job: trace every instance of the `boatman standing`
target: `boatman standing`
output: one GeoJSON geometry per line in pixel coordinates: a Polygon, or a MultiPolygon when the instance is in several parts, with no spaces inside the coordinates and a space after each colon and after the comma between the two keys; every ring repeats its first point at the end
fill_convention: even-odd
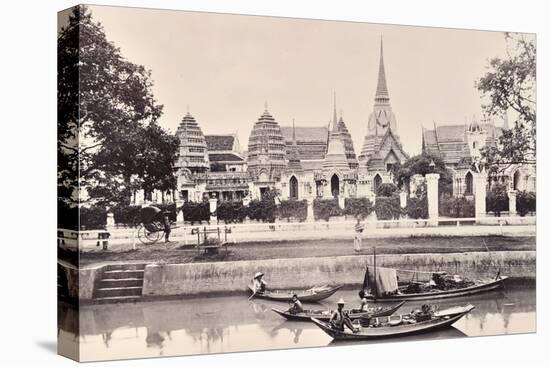
{"type": "Polygon", "coordinates": [[[340,331],[344,331],[344,326],[348,327],[353,333],[359,332],[359,329],[354,327],[350,319],[344,312],[343,308],[346,302],[341,297],[337,304],[337,310],[333,312],[329,321],[332,327],[340,331]]]}
{"type": "Polygon", "coordinates": [[[361,224],[360,219],[361,218],[357,218],[357,221],[354,228],[355,232],[354,239],[354,248],[355,252],[359,252],[361,251],[362,243],[362,233],[364,229],[364,225],[361,224]]]}

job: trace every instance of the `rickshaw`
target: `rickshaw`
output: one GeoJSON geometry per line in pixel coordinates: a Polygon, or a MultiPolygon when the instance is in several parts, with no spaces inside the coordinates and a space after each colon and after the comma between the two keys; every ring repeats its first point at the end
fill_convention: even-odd
{"type": "MultiPolygon", "coordinates": [[[[141,224],[138,230],[138,237],[141,242],[146,245],[155,243],[162,239],[164,236],[163,211],[157,207],[153,206],[149,206],[141,209],[141,224]]],[[[172,229],[177,227],[171,226],[172,229]]]]}

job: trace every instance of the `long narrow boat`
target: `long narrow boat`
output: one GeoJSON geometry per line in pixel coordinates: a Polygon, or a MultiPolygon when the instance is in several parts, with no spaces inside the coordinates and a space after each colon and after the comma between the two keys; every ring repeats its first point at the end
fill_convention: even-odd
{"type": "MultiPolygon", "coordinates": [[[[257,298],[266,299],[275,301],[290,302],[294,294],[296,294],[301,302],[317,302],[325,299],[331,296],[344,286],[342,285],[334,286],[322,285],[324,286],[313,287],[309,289],[301,290],[267,290],[261,293],[255,293],[253,297],[257,298]]],[[[249,289],[254,293],[252,286],[248,285],[249,289]]]]}
{"type": "Polygon", "coordinates": [[[502,287],[503,283],[509,277],[505,276],[498,276],[498,278],[484,281],[476,281],[473,285],[462,288],[457,288],[445,290],[433,289],[426,292],[418,293],[403,293],[399,291],[395,294],[379,296],[375,296],[372,294],[366,294],[365,297],[376,302],[389,302],[415,300],[438,299],[471,295],[496,289],[502,287]]]}
{"type": "MultiPolygon", "coordinates": [[[[280,310],[276,308],[272,308],[272,311],[291,321],[311,321],[312,316],[321,321],[328,321],[332,315],[332,311],[318,310],[304,310],[304,312],[292,314],[288,311],[280,310]]],[[[374,317],[390,316],[398,310],[405,302],[405,301],[390,306],[369,308],[371,309],[364,312],[349,312],[348,315],[351,320],[359,319],[365,316],[374,317]]]]}
{"type": "Polygon", "coordinates": [[[386,322],[377,320],[373,323],[380,326],[359,327],[359,331],[355,333],[347,329],[341,331],[333,328],[329,323],[313,318],[311,319],[318,327],[335,340],[355,341],[407,336],[416,334],[425,333],[450,327],[457,321],[471,311],[475,307],[471,304],[463,307],[455,307],[435,313],[430,319],[423,321],[414,321],[414,319],[407,319],[408,315],[390,316],[386,322]]]}
{"type": "Polygon", "coordinates": [[[446,272],[440,271],[435,271],[431,272],[390,268],[377,266],[376,248],[374,246],[373,251],[373,267],[371,272],[368,265],[366,269],[362,288],[366,293],[365,297],[369,300],[376,302],[390,302],[415,300],[438,299],[472,295],[483,292],[490,291],[502,287],[503,283],[509,277],[500,275],[500,269],[494,278],[482,280],[467,281],[460,276],[447,276],[446,272]],[[412,274],[413,278],[408,284],[398,277],[397,273],[412,274]],[[418,281],[419,275],[431,277],[422,283],[418,281]],[[409,288],[409,285],[418,285],[418,287],[409,288]],[[413,281],[416,276],[416,282],[413,281]]]}

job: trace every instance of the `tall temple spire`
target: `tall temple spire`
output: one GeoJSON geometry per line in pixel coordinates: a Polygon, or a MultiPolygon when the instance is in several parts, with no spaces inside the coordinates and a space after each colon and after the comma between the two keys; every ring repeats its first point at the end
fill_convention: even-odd
{"type": "Polygon", "coordinates": [[[337,119],[336,102],[336,93],[334,90],[333,103],[333,120],[332,118],[333,129],[333,131],[338,121],[337,119]]]}
{"type": "Polygon", "coordinates": [[[292,144],[289,148],[288,163],[288,169],[291,171],[297,172],[302,170],[302,167],[296,138],[295,127],[295,121],[293,118],[292,131],[292,144]]]}
{"type": "Polygon", "coordinates": [[[389,96],[386,79],[385,72],[383,54],[383,40],[381,35],[380,44],[380,55],[379,68],[377,88],[376,90],[375,99],[376,102],[388,102],[389,96]]]}

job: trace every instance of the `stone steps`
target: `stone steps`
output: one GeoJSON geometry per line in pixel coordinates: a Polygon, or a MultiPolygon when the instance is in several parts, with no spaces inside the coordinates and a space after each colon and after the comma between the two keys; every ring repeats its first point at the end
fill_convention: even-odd
{"type": "Polygon", "coordinates": [[[113,297],[117,297],[136,296],[140,297],[142,293],[142,286],[138,286],[136,287],[128,287],[106,288],[99,288],[95,290],[95,294],[97,298],[113,297]]]}
{"type": "Polygon", "coordinates": [[[94,291],[94,302],[104,303],[121,302],[130,302],[139,300],[142,296],[144,273],[146,264],[115,264],[105,266],[102,270],[101,277],[96,283],[94,291]]]}
{"type": "Polygon", "coordinates": [[[141,299],[141,295],[139,296],[122,296],[106,297],[102,297],[94,298],[94,303],[104,304],[105,303],[112,303],[133,302],[138,301],[141,299]]]}
{"type": "Polygon", "coordinates": [[[129,279],[134,278],[143,279],[144,275],[144,270],[109,270],[107,271],[103,271],[103,275],[102,280],[104,276],[104,278],[115,279],[129,279]]]}
{"type": "Polygon", "coordinates": [[[142,287],[143,285],[143,278],[126,278],[122,279],[110,278],[104,278],[100,280],[99,288],[112,288],[129,287],[133,287],[137,286],[142,287]]]}

